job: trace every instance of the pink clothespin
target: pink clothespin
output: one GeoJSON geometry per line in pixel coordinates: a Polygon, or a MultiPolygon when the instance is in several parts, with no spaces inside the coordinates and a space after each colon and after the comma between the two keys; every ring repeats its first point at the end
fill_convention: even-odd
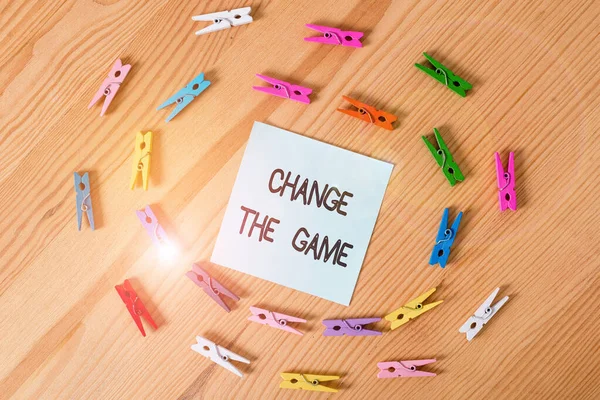
{"type": "Polygon", "coordinates": [[[427,377],[436,376],[435,373],[417,370],[416,366],[422,366],[436,362],[436,359],[427,359],[425,360],[415,360],[384,362],[379,362],[377,365],[380,370],[378,374],[378,378],[414,377],[427,377]]]}
{"type": "Polygon", "coordinates": [[[117,59],[109,73],[108,78],[105,79],[88,106],[88,110],[104,96],[106,97],[100,115],[103,116],[116,94],[131,68],[130,64],[123,65],[121,60],[117,59]]]}
{"type": "Polygon", "coordinates": [[[306,41],[315,42],[325,44],[329,44],[346,46],[358,48],[362,47],[362,42],[359,40],[365,35],[361,32],[353,31],[345,31],[335,28],[310,24],[306,24],[306,27],[323,33],[323,36],[315,37],[308,37],[303,39],[306,41]]]}
{"type": "Polygon", "coordinates": [[[510,151],[509,156],[507,172],[505,172],[498,151],[495,155],[498,190],[500,211],[504,211],[508,208],[516,212],[517,207],[515,185],[514,160],[514,153],[510,151]]]}
{"type": "Polygon", "coordinates": [[[269,87],[253,86],[253,89],[279,97],[286,98],[307,104],[309,104],[310,100],[308,96],[312,93],[312,89],[303,87],[262,75],[256,74],[257,77],[273,85],[273,87],[269,87]]]}
{"type": "Polygon", "coordinates": [[[287,323],[290,322],[305,323],[306,320],[299,318],[294,317],[279,313],[272,312],[267,310],[252,306],[250,310],[253,315],[247,319],[251,321],[259,323],[264,325],[268,325],[272,327],[299,335],[303,335],[303,333],[291,327],[287,326],[287,323]]]}
{"type": "Polygon", "coordinates": [[[149,205],[147,205],[144,209],[140,210],[136,210],[136,214],[149,235],[156,246],[160,248],[168,243],[168,238],[165,231],[159,223],[149,205]]]}
{"type": "Polygon", "coordinates": [[[223,300],[221,296],[226,296],[239,302],[240,298],[226,288],[213,278],[197,264],[193,264],[192,271],[188,271],[185,275],[189,278],[198,286],[202,288],[206,294],[207,294],[226,311],[230,312],[229,308],[223,300]]]}

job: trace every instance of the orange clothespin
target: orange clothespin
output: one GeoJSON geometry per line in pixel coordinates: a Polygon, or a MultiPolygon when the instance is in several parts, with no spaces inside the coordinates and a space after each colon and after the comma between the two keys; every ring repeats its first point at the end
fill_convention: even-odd
{"type": "Polygon", "coordinates": [[[142,302],[128,280],[126,279],[123,285],[117,285],[115,288],[123,301],[143,336],[146,336],[141,319],[142,316],[156,330],[157,326],[142,302]]]}
{"type": "Polygon", "coordinates": [[[397,121],[397,117],[389,112],[382,111],[346,96],[342,96],[344,100],[345,100],[352,104],[357,110],[349,109],[351,110],[339,108],[337,110],[346,114],[371,123],[388,130],[393,130],[393,122],[397,121]]]}

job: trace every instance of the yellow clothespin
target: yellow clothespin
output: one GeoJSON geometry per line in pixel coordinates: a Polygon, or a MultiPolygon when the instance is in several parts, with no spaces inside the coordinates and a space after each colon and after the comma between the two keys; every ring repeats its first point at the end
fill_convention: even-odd
{"type": "Polygon", "coordinates": [[[339,379],[339,376],[318,375],[295,373],[282,373],[280,374],[284,381],[280,383],[280,388],[287,389],[301,389],[313,391],[328,392],[336,393],[338,390],[326,386],[320,385],[320,382],[334,381],[339,379]]]}
{"type": "Polygon", "coordinates": [[[130,187],[133,191],[139,174],[141,171],[143,187],[147,191],[148,185],[151,152],[152,148],[152,132],[148,131],[147,133],[138,132],[136,135],[136,142],[133,157],[132,173],[130,183],[130,187]]]}
{"type": "Polygon", "coordinates": [[[424,305],[421,303],[435,292],[437,288],[434,288],[412,300],[402,307],[385,316],[385,320],[391,321],[391,329],[393,330],[431,309],[443,302],[443,300],[424,305]]]}

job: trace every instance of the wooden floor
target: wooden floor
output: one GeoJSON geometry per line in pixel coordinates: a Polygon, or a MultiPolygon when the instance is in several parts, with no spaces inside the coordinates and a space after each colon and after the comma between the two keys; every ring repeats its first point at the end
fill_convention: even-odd
{"type": "Polygon", "coordinates": [[[600,399],[600,319],[600,215],[598,167],[600,163],[600,3],[592,0],[518,1],[389,1],[375,0],[265,1],[1,0],[0,15],[0,398],[31,399],[399,399],[600,399]],[[209,260],[250,130],[257,120],[396,164],[352,302],[348,308],[211,264],[210,272],[242,298],[227,315],[184,275],[193,262],[209,260]],[[444,303],[405,326],[378,338],[322,338],[321,319],[385,315],[433,286],[444,303]],[[429,254],[444,206],[465,213],[449,266],[444,270],[427,266],[429,254]],[[182,251],[174,263],[162,263],[133,211],[151,203],[182,251]],[[498,212],[493,153],[515,151],[518,212],[498,212]],[[190,350],[199,334],[251,359],[244,381],[190,350]],[[128,190],[135,133],[142,130],[155,132],[150,189],[128,190]],[[437,126],[467,178],[451,189],[420,139],[437,126]],[[190,16],[249,5],[253,8],[254,23],[197,38],[193,33],[204,26],[190,16]],[[279,390],[280,371],[342,375],[336,395],[279,390]],[[391,133],[335,111],[345,94],[400,116],[395,130],[391,133]],[[160,328],[143,339],[113,287],[129,277],[160,328]],[[511,299],[472,342],[467,342],[459,327],[497,286],[511,299]],[[414,67],[425,50],[474,86],[466,98],[461,98],[414,67]],[[86,107],[117,57],[134,66],[104,118],[99,107],[86,107]],[[293,335],[246,321],[251,304],[307,318],[305,337],[293,335]],[[309,106],[252,91],[258,72],[315,89],[309,106]],[[438,373],[436,378],[378,380],[377,361],[438,358],[429,370],[438,373]],[[158,105],[202,71],[213,84],[171,122],[164,122],[171,109],[156,111],[158,105]],[[96,230],[77,231],[73,171],[90,171],[96,230]],[[314,33],[303,26],[306,22],[365,32],[363,49],[303,42],[314,33]]]}

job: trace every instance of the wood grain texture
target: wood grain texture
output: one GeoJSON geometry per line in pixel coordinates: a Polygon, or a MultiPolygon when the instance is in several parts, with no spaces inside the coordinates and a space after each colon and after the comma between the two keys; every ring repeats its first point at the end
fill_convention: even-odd
{"type": "Polygon", "coordinates": [[[600,286],[599,130],[600,126],[600,4],[594,0],[517,1],[267,0],[180,1],[3,0],[0,9],[0,398],[186,399],[447,398],[599,399],[600,395],[600,325],[598,309],[600,286]],[[351,305],[347,308],[214,265],[210,272],[242,298],[228,316],[183,275],[193,262],[209,259],[250,130],[255,119],[396,164],[351,305]],[[321,318],[384,315],[435,285],[444,304],[400,329],[377,338],[323,338],[321,318]],[[151,203],[181,247],[180,258],[170,266],[161,262],[133,211],[151,203]],[[444,206],[465,212],[450,264],[444,271],[426,264],[444,206]],[[493,152],[515,151],[519,210],[515,213],[498,211],[493,152]],[[243,381],[189,350],[198,333],[252,360],[243,381]],[[337,395],[278,390],[279,371],[304,371],[343,375],[337,395]],[[255,23],[196,38],[192,15],[252,5],[255,23]],[[497,285],[512,299],[474,341],[469,344],[457,329],[497,285]],[[136,131],[155,132],[150,191],[128,189],[131,158],[136,131]],[[438,126],[467,179],[451,189],[420,140],[438,126]],[[335,111],[345,94],[401,116],[396,129],[390,133],[335,111]],[[253,304],[308,318],[307,334],[301,338],[245,321],[253,304]],[[437,357],[436,378],[377,380],[377,361],[437,357]],[[461,98],[413,67],[425,50],[475,86],[466,99],[461,98]],[[129,277],[160,327],[142,338],[113,288],[129,277]],[[310,107],[250,90],[259,72],[315,89],[310,107]],[[97,231],[76,230],[72,171],[90,171],[97,231]],[[156,111],[156,106],[198,74],[202,70],[214,84],[167,125],[164,121],[170,110],[156,111]],[[99,107],[85,108],[117,57],[134,66],[104,118],[99,107]],[[305,22],[367,32],[362,50],[303,42],[310,34],[305,22]]]}

